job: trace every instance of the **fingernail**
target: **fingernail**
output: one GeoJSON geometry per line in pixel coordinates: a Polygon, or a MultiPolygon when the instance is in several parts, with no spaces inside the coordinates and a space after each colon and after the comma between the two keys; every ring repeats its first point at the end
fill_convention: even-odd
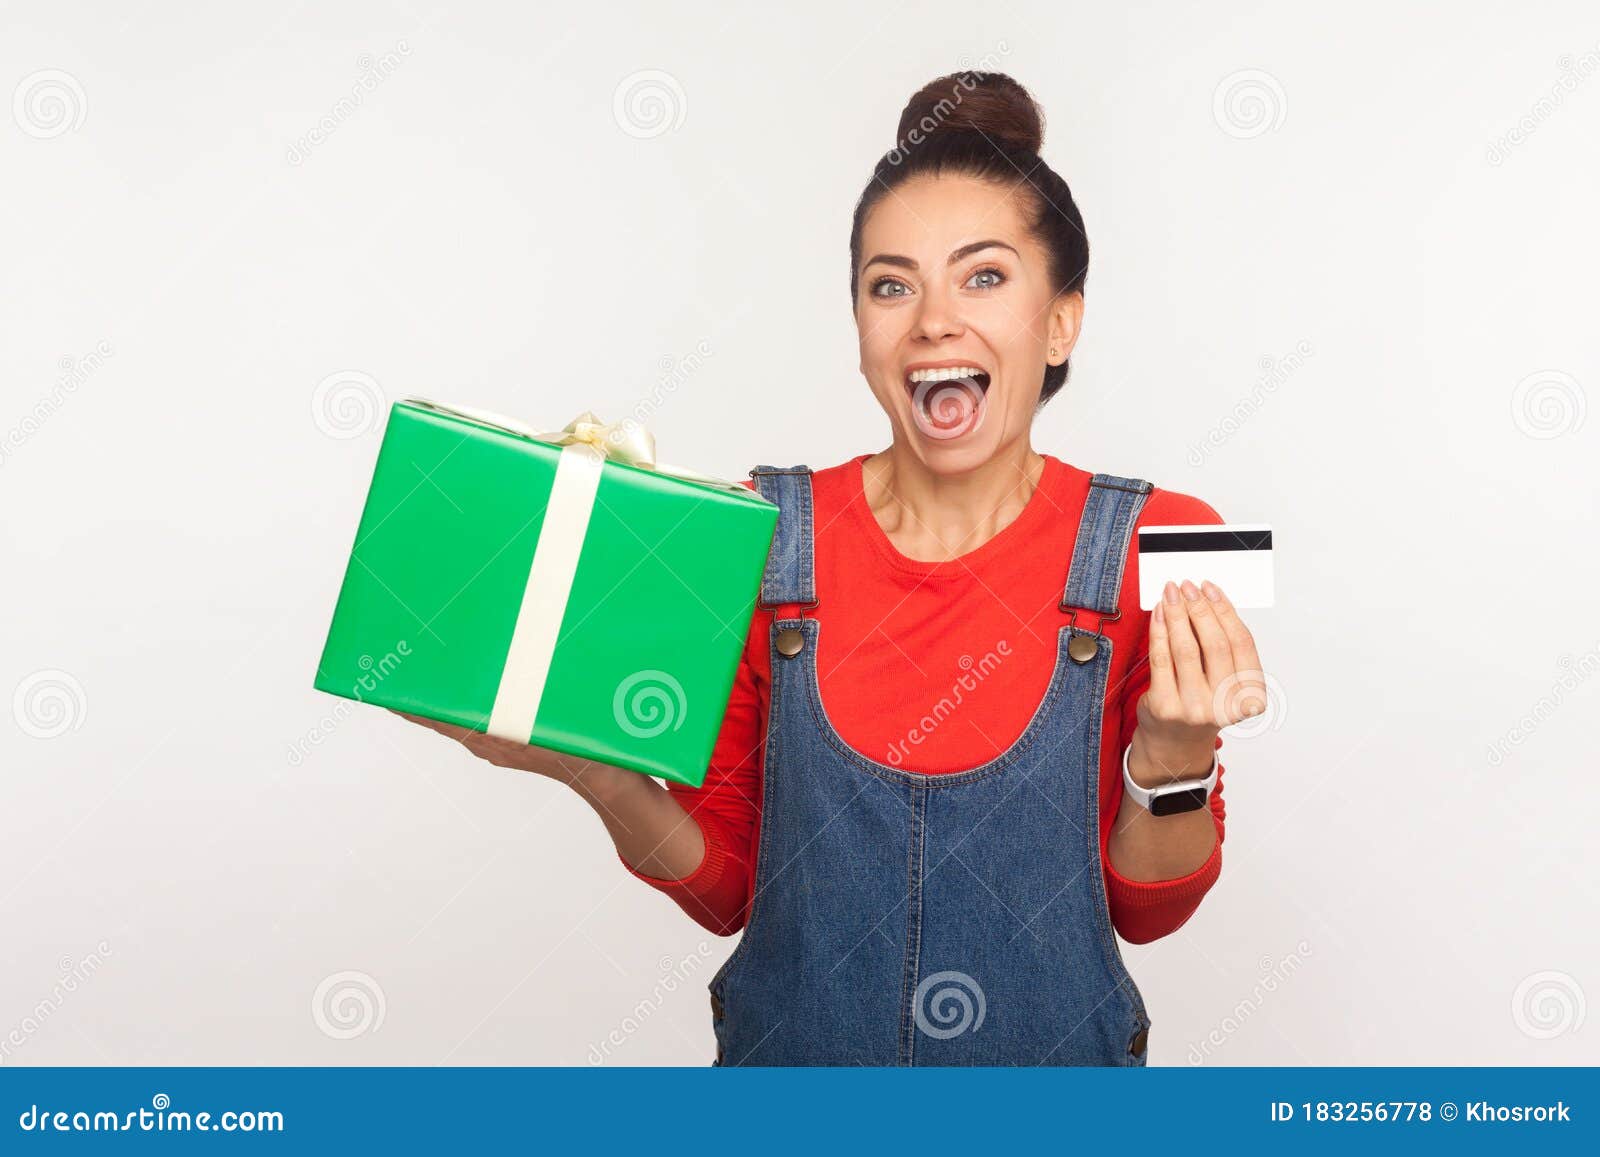
{"type": "Polygon", "coordinates": [[[1190,580],[1185,580],[1182,587],[1185,597],[1192,601],[1200,599],[1200,592],[1190,580]]]}
{"type": "Polygon", "coordinates": [[[1202,588],[1210,601],[1217,602],[1221,600],[1222,594],[1219,588],[1208,580],[1202,582],[1202,588]]]}
{"type": "Polygon", "coordinates": [[[1154,608],[1152,614],[1152,618],[1156,623],[1164,625],[1164,613],[1162,604],[1158,603],[1154,608]]]}
{"type": "Polygon", "coordinates": [[[1177,587],[1173,582],[1169,581],[1165,584],[1163,595],[1166,603],[1176,605],[1179,601],[1179,592],[1177,587]]]}

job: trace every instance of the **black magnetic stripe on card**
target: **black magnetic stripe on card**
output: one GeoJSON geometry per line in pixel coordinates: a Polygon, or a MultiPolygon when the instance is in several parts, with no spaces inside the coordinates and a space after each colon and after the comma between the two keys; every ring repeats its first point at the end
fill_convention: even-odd
{"type": "Polygon", "coordinates": [[[1139,535],[1139,548],[1141,553],[1238,551],[1272,550],[1272,534],[1270,530],[1254,531],[1215,531],[1169,532],[1140,530],[1139,535]]]}

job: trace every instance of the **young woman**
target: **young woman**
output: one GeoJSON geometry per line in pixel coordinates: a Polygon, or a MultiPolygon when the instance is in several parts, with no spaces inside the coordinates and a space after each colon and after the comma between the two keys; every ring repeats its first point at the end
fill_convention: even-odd
{"type": "Polygon", "coordinates": [[[1150,1019],[1112,933],[1143,943],[1178,929],[1218,877],[1223,829],[1218,729],[1264,707],[1264,681],[1251,635],[1221,590],[1206,581],[1169,585],[1155,613],[1140,613],[1129,545],[1136,525],[1220,523],[1207,504],[1136,479],[1089,473],[1031,447],[1032,417],[1063,385],[1082,322],[1088,244],[1069,186],[1041,160],[1042,118],[1025,89],[1001,73],[942,77],[916,93],[901,116],[897,145],[879,161],[853,215],[850,282],[863,377],[890,420],[890,446],[827,469],[756,467],[753,483],[780,506],[780,520],[738,676],[705,784],[697,790],[431,723],[488,760],[561,779],[595,807],[625,866],[715,933],[745,935],[710,987],[718,1064],[1144,1064],[1150,1019]],[[1184,784],[1154,805],[1149,790],[1184,784]]]}

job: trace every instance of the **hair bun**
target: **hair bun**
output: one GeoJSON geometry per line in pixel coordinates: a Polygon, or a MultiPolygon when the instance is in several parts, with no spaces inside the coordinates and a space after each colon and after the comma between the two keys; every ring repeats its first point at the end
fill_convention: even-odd
{"type": "Polygon", "coordinates": [[[911,97],[901,115],[898,130],[898,147],[902,149],[941,134],[960,130],[979,132],[1008,151],[1038,153],[1043,145],[1043,112],[1027,90],[1011,76],[996,72],[960,72],[932,80],[911,97]]]}

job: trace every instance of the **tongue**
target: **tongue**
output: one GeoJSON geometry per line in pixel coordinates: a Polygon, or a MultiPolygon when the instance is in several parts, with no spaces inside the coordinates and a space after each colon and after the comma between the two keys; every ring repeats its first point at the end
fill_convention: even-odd
{"type": "Polygon", "coordinates": [[[919,427],[926,436],[943,439],[958,437],[976,429],[984,416],[985,392],[971,379],[958,379],[936,383],[932,388],[918,392],[913,411],[919,427]]]}

